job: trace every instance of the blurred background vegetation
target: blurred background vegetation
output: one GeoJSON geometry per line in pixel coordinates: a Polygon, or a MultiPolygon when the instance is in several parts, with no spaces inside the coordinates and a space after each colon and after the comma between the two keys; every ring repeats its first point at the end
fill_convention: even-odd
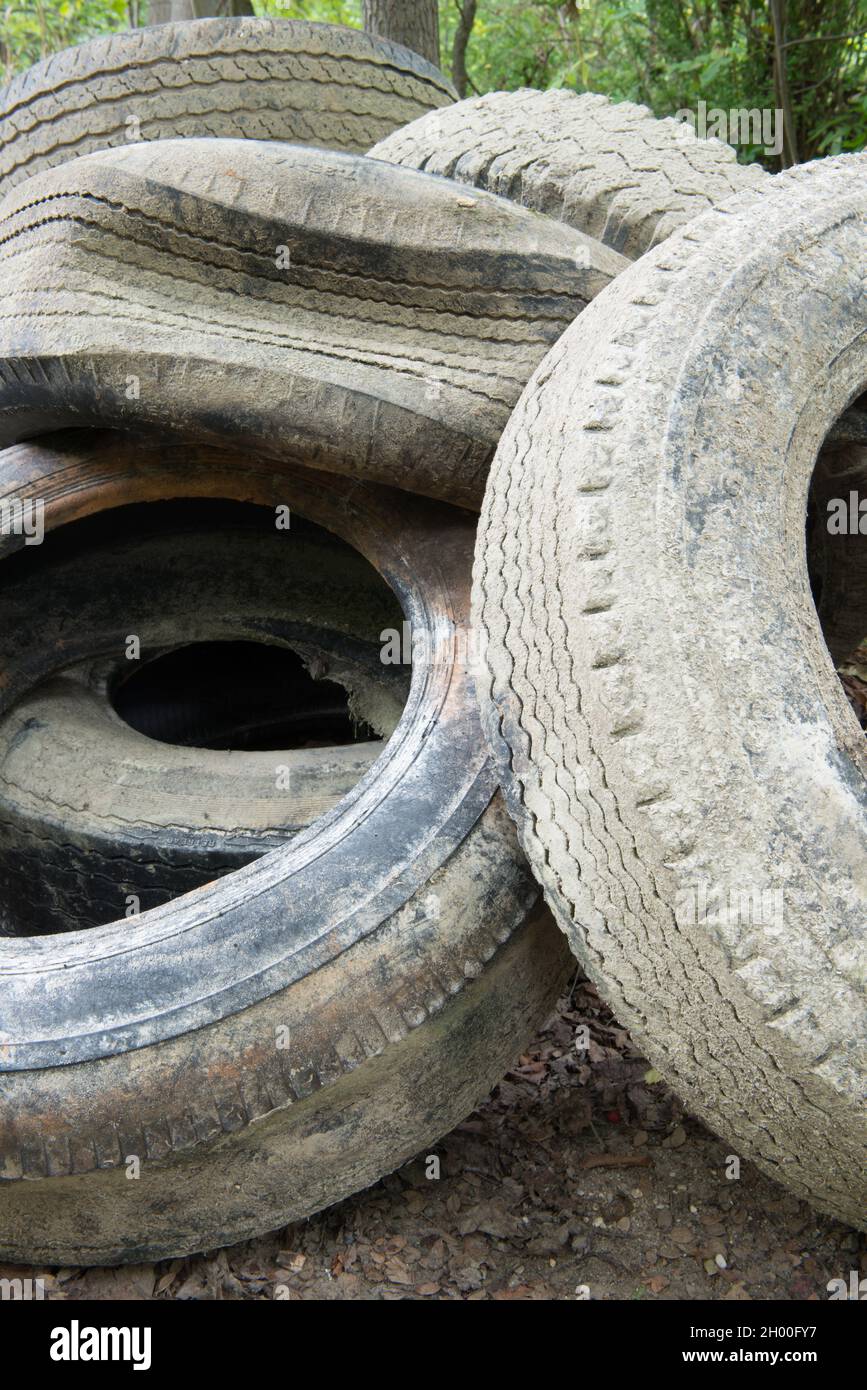
{"type": "MultiPolygon", "coordinates": [[[[566,87],[645,103],[660,117],[705,101],[709,108],[786,108],[792,141],[782,161],[786,163],[863,147],[867,141],[867,0],[565,0],[439,0],[440,62],[467,96],[498,89],[566,87]]],[[[185,4],[196,13],[251,13],[362,26],[363,0],[4,0],[0,0],[0,60],[7,76],[54,52],[104,32],[168,17],[172,4],[185,4]]],[[[738,150],[742,160],[760,157],[760,151],[748,147],[738,150]]],[[[434,0],[400,0],[406,7],[434,0]]]]}

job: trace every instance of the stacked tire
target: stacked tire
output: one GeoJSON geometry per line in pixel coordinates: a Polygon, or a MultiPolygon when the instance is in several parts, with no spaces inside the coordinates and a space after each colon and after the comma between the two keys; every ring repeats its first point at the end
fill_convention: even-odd
{"type": "Polygon", "coordinates": [[[46,545],[29,550],[21,527],[0,536],[0,609],[5,615],[0,715],[0,1256],[13,1261],[100,1264],[175,1256],[248,1237],[340,1200],[430,1145],[477,1104],[553,1006],[577,959],[685,1101],[745,1155],[825,1211],[863,1223],[865,745],[834,669],[862,617],[855,547],[837,553],[816,518],[840,476],[858,468],[864,391],[864,159],[844,156],[773,178],[641,108],[564,92],[499,94],[454,104],[447,80],[407,51],[346,30],[280,21],[215,19],[103,39],[40,64],[3,92],[0,506],[13,519],[39,504],[46,545]],[[174,746],[131,729],[116,712],[134,634],[148,663],[192,642],[269,642],[336,686],[369,736],[345,745],[260,751],[174,746]],[[386,633],[402,655],[383,661],[386,633]]]}

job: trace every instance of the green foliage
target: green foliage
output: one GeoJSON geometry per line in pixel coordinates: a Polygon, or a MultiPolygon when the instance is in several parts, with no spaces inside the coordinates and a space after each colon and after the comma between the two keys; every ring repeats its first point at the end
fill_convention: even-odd
{"type": "Polygon", "coordinates": [[[361,27],[362,0],[252,0],[256,15],[290,19],[300,19],[346,25],[357,28],[361,27]]]}
{"type": "Polygon", "coordinates": [[[800,160],[862,148],[867,141],[867,0],[790,0],[788,38],[795,43],[788,51],[788,71],[796,110],[800,160]],[[855,34],[860,37],[835,41],[833,36],[855,34]]]}
{"type": "Polygon", "coordinates": [[[0,57],[4,70],[4,78],[64,48],[81,42],[100,33],[124,27],[129,21],[125,0],[9,0],[0,7],[0,57]]]}
{"type": "MultiPolygon", "coordinates": [[[[765,0],[588,0],[580,4],[543,0],[480,0],[466,63],[472,87],[479,92],[525,86],[569,88],[602,92],[616,99],[642,102],[662,117],[706,102],[708,109],[775,109],[779,104],[774,81],[774,35],[770,6],[765,0]]],[[[865,146],[867,137],[867,0],[788,0],[786,66],[801,160],[865,146]]],[[[456,25],[454,0],[440,0],[446,54],[456,25]]],[[[739,156],[748,161],[760,153],[755,147],[741,147],[739,156]]]]}
{"type": "MultiPolygon", "coordinates": [[[[710,108],[775,109],[780,103],[774,72],[774,32],[770,0],[480,0],[466,56],[471,93],[528,86],[600,91],[615,99],[645,102],[658,116],[695,108],[701,100],[710,108]]],[[[867,135],[867,0],[786,0],[785,62],[799,159],[864,147],[867,135]]],[[[147,0],[6,0],[0,0],[0,53],[7,75],[61,48],[131,22],[146,22],[147,0]]],[[[360,26],[362,0],[252,0],[257,14],[360,26]]],[[[458,17],[458,0],[440,0],[442,60],[448,68],[458,17]]],[[[739,158],[766,157],[753,147],[741,147],[739,158]]]]}

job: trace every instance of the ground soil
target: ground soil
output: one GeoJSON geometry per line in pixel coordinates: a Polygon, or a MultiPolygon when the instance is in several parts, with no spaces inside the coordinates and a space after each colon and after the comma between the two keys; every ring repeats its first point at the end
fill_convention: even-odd
{"type": "Polygon", "coordinates": [[[856,1232],[818,1214],[743,1161],[738,1178],[728,1177],[730,1147],[689,1116],[601,1004],[592,985],[577,980],[572,993],[483,1105],[433,1149],[366,1191],[316,1216],[255,1241],[185,1260],[118,1269],[0,1270],[0,1275],[44,1277],[49,1299],[263,1299],[648,1300],[826,1300],[828,1280],[867,1272],[867,1241],[856,1232]]]}

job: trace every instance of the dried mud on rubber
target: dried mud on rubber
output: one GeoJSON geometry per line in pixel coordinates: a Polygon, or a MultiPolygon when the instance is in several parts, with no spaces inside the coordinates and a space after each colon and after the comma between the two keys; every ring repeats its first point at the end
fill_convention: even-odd
{"type": "Polygon", "coordinates": [[[308,1220],[253,1241],[184,1260],[118,1268],[52,1269],[0,1266],[0,1278],[42,1277],[50,1300],[449,1300],[727,1300],[826,1301],[829,1280],[867,1274],[867,1238],[808,1207],[743,1161],[737,1181],[725,1177],[729,1147],[688,1115],[601,1003],[592,985],[581,981],[483,1105],[430,1152],[439,1159],[440,1178],[428,1178],[426,1153],[369,1189],[308,1220]]]}

